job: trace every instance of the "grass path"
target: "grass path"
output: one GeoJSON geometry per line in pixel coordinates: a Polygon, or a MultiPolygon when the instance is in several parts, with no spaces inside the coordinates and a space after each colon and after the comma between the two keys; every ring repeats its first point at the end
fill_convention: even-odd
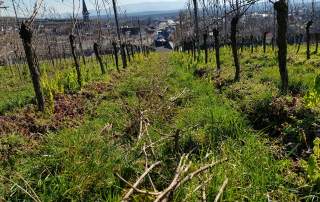
{"type": "MultiPolygon", "coordinates": [[[[265,201],[269,198],[291,201],[298,200],[296,195],[288,191],[290,182],[283,178],[283,174],[290,165],[285,161],[276,160],[266,140],[259,134],[251,130],[243,116],[229,105],[228,101],[216,95],[210,82],[194,78],[191,72],[177,63],[169,53],[156,53],[145,59],[139,58],[125,71],[115,76],[109,82],[112,87],[102,95],[93,113],[87,114],[81,126],[74,128],[69,128],[44,136],[40,139],[30,139],[17,134],[13,134],[0,137],[1,158],[5,160],[0,163],[0,200],[66,201],[70,200],[81,201],[120,201],[122,197],[130,188],[117,177],[116,173],[133,184],[144,171],[146,163],[150,165],[158,160],[162,162],[138,188],[152,190],[151,178],[156,190],[163,190],[170,184],[179,160],[183,154],[190,153],[191,171],[215,161],[226,158],[226,162],[218,165],[186,183],[170,196],[170,201],[199,201],[202,191],[193,191],[202,183],[208,201],[213,201],[225,179],[230,179],[222,196],[225,201],[265,201]]],[[[132,201],[152,201],[152,197],[133,193],[132,201]]]]}

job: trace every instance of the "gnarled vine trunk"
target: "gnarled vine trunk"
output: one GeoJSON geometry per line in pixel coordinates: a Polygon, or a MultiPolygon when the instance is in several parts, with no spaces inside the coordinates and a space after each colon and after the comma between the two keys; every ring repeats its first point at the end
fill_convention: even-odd
{"type": "Polygon", "coordinates": [[[118,73],[120,71],[119,68],[119,64],[118,53],[117,44],[114,40],[112,43],[114,56],[115,58],[114,57],[116,66],[118,73]]]}
{"type": "Polygon", "coordinates": [[[263,37],[263,50],[265,54],[266,52],[266,42],[267,32],[264,32],[263,37]]]}
{"type": "Polygon", "coordinates": [[[77,74],[77,78],[78,84],[81,88],[82,86],[82,79],[80,65],[78,58],[76,54],[75,37],[73,34],[70,34],[69,39],[70,41],[71,51],[74,61],[77,74]]]}
{"type": "Polygon", "coordinates": [[[274,3],[274,9],[276,10],[277,14],[277,20],[278,30],[277,34],[278,38],[277,39],[278,51],[278,55],[279,69],[281,77],[281,84],[282,82],[281,88],[282,92],[286,94],[288,90],[288,80],[287,59],[287,38],[288,18],[288,6],[285,0],[278,0],[280,1],[274,3]]]}
{"type": "Polygon", "coordinates": [[[216,59],[216,67],[218,72],[222,71],[221,70],[220,54],[220,50],[219,35],[219,31],[216,29],[213,30],[214,42],[215,51],[216,59]]]}
{"type": "Polygon", "coordinates": [[[311,55],[310,57],[310,37],[311,39],[310,34],[310,27],[312,26],[313,22],[314,21],[308,21],[306,27],[306,38],[307,46],[307,50],[306,55],[307,53],[307,59],[310,59],[311,55]]]}
{"type": "Polygon", "coordinates": [[[99,47],[98,43],[94,43],[93,48],[94,48],[94,52],[97,60],[99,63],[102,74],[105,74],[106,72],[105,67],[103,63],[102,59],[100,55],[100,45],[99,47]]]}
{"type": "Polygon", "coordinates": [[[203,43],[205,54],[205,62],[207,65],[208,61],[208,51],[207,40],[208,36],[207,33],[204,33],[203,35],[204,45],[203,43]]]}
{"type": "Polygon", "coordinates": [[[122,63],[124,69],[125,68],[127,67],[127,62],[125,48],[125,44],[124,43],[119,46],[121,46],[120,50],[121,49],[120,53],[121,52],[122,63]]]}
{"type": "Polygon", "coordinates": [[[316,45],[315,50],[315,54],[318,54],[319,38],[319,34],[318,33],[315,35],[316,45]]]}
{"type": "Polygon", "coordinates": [[[41,87],[40,78],[40,74],[38,64],[37,60],[36,62],[35,54],[32,47],[32,41],[33,33],[30,27],[23,22],[21,25],[20,31],[19,33],[22,40],[26,58],[31,76],[36,97],[37,101],[38,108],[40,111],[44,111],[45,105],[45,103],[41,87]]]}
{"type": "Polygon", "coordinates": [[[236,15],[236,16],[232,18],[231,23],[231,44],[233,57],[234,61],[235,69],[235,74],[234,81],[240,81],[240,66],[238,54],[237,37],[237,27],[239,20],[239,16],[236,15]]]}

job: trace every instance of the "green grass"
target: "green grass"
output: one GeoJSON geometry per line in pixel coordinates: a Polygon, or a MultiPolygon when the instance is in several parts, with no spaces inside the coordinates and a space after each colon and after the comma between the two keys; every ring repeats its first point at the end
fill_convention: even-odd
{"type": "MultiPolygon", "coordinates": [[[[24,106],[33,102],[34,93],[31,80],[29,75],[29,71],[27,65],[15,65],[11,67],[6,66],[0,68],[0,78],[2,81],[0,85],[0,114],[3,114],[24,106]]],[[[57,94],[55,93],[72,92],[80,91],[77,83],[76,72],[71,59],[64,60],[55,60],[55,68],[50,61],[41,61],[40,65],[41,77],[41,81],[44,94],[48,97],[50,93],[57,94]]],[[[101,75],[100,67],[92,56],[91,58],[87,58],[87,65],[81,64],[82,77],[84,84],[95,80],[99,80],[101,75]]],[[[108,65],[107,69],[115,69],[112,57],[106,55],[103,59],[108,65]]]]}
{"type": "MultiPolygon", "coordinates": [[[[211,80],[207,79],[198,79],[193,76],[192,68],[197,67],[185,55],[179,54],[168,55],[164,54],[152,54],[147,60],[140,56],[130,66],[128,70],[122,72],[110,80],[100,76],[100,80],[109,81],[114,89],[105,92],[100,101],[96,111],[85,116],[83,124],[76,128],[67,128],[55,133],[51,133],[38,139],[24,137],[19,134],[10,134],[0,137],[1,162],[0,167],[0,199],[14,201],[31,199],[30,195],[43,201],[60,201],[64,200],[85,201],[119,201],[129,187],[114,174],[118,173],[132,183],[144,172],[145,160],[142,150],[143,146],[161,140],[151,149],[147,150],[149,164],[156,161],[162,161],[161,165],[149,173],[157,189],[161,190],[168,186],[172,178],[179,159],[183,153],[190,153],[192,162],[191,170],[220,159],[227,158],[228,160],[218,165],[179,188],[172,197],[172,201],[198,201],[202,193],[193,191],[198,185],[207,180],[206,190],[208,201],[213,201],[224,179],[228,178],[229,182],[223,195],[224,201],[266,201],[268,197],[280,201],[299,201],[300,194],[305,195],[298,187],[306,184],[305,179],[292,172],[293,163],[289,160],[276,158],[276,152],[270,147],[270,143],[264,134],[252,130],[249,121],[235,105],[235,101],[217,93],[211,80]],[[149,123],[148,130],[139,140],[139,116],[142,111],[145,122],[149,123]]],[[[150,197],[134,194],[134,201],[151,201],[150,197]]],[[[149,180],[145,180],[139,187],[152,190],[149,180]]],[[[224,68],[227,68],[227,50],[224,50],[224,68]]],[[[254,95],[256,99],[264,99],[265,95],[254,95]]],[[[231,75],[231,71],[225,71],[225,75],[231,75]]],[[[252,89],[259,93],[258,87],[252,89]]]]}

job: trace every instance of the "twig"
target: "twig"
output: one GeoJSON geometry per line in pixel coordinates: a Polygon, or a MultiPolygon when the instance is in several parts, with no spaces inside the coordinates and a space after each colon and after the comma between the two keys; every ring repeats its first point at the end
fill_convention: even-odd
{"type": "MultiPolygon", "coordinates": [[[[148,156],[146,150],[146,146],[144,143],[143,150],[143,151],[145,155],[145,169],[149,168],[148,167],[148,156]]],[[[148,174],[148,178],[155,192],[156,190],[157,192],[157,190],[153,182],[149,173],[148,174]]]]}
{"type": "Polygon", "coordinates": [[[169,101],[172,102],[173,102],[180,98],[189,91],[188,90],[187,88],[184,88],[182,92],[179,94],[175,96],[170,98],[169,101]]]}
{"type": "Polygon", "coordinates": [[[159,195],[161,193],[159,192],[150,192],[146,190],[142,190],[135,187],[130,183],[127,181],[117,173],[115,173],[119,179],[120,179],[128,185],[137,192],[143,194],[155,195],[159,195]]]}
{"type": "MultiPolygon", "coordinates": [[[[149,134],[148,126],[150,125],[149,122],[149,121],[145,123],[145,132],[148,138],[150,145],[152,145],[152,141],[149,134]]],[[[151,153],[152,151],[153,156],[155,156],[155,152],[153,146],[149,147],[151,148],[151,153]]]]}
{"type": "Polygon", "coordinates": [[[204,166],[193,172],[184,177],[182,180],[180,178],[183,174],[188,172],[191,166],[191,160],[187,165],[188,157],[190,155],[183,155],[180,160],[179,164],[177,168],[175,176],[172,181],[170,185],[163,191],[161,193],[156,199],[154,202],[159,202],[165,199],[166,198],[168,198],[171,192],[176,190],[182,185],[188,181],[193,179],[193,177],[198,175],[208,169],[214,166],[227,160],[228,159],[224,159],[205,166],[204,166]]]}
{"type": "Polygon", "coordinates": [[[25,189],[15,182],[8,178],[4,176],[2,176],[3,178],[9,181],[14,184],[14,186],[18,187],[18,188],[26,194],[36,202],[41,202],[40,198],[39,200],[38,197],[39,196],[34,196],[25,189]]]}
{"type": "Polygon", "coordinates": [[[187,200],[192,194],[196,192],[200,189],[205,185],[209,183],[208,182],[213,178],[211,176],[210,178],[198,186],[191,192],[188,194],[184,201],[188,201],[187,200]]]}
{"type": "Polygon", "coordinates": [[[202,202],[206,202],[207,201],[206,192],[206,187],[204,186],[202,186],[202,202]]]}
{"type": "Polygon", "coordinates": [[[143,135],[143,113],[141,110],[139,113],[139,131],[138,140],[140,140],[143,135]]]}
{"type": "Polygon", "coordinates": [[[177,188],[181,185],[190,180],[195,176],[196,176],[202,172],[203,172],[208,169],[214,167],[214,166],[223,162],[227,160],[228,159],[225,159],[218,161],[208,165],[202,167],[186,176],[178,185],[176,188],[177,188]]]}
{"type": "Polygon", "coordinates": [[[145,147],[147,149],[152,147],[158,143],[164,140],[166,140],[172,137],[164,137],[160,139],[154,142],[153,142],[145,147]]]}
{"type": "Polygon", "coordinates": [[[18,177],[20,177],[31,191],[34,196],[37,200],[38,201],[40,202],[41,201],[37,194],[36,194],[34,190],[26,180],[19,174],[18,173],[18,177]]]}
{"type": "Polygon", "coordinates": [[[113,125],[109,123],[108,122],[100,132],[100,135],[104,133],[105,132],[110,132],[112,129],[113,125]]]}
{"type": "Polygon", "coordinates": [[[161,161],[159,161],[153,164],[146,170],[145,171],[138,179],[133,185],[131,189],[127,192],[122,201],[124,201],[122,202],[128,201],[128,200],[130,196],[134,191],[134,190],[141,182],[148,173],[155,167],[161,163],[161,161]]]}
{"type": "Polygon", "coordinates": [[[183,154],[181,158],[180,159],[178,166],[177,166],[175,175],[170,185],[164,190],[161,193],[156,199],[154,202],[159,202],[163,200],[164,198],[168,197],[169,194],[175,187],[179,182],[179,177],[183,171],[184,170],[186,170],[186,162],[188,158],[188,155],[183,154]]]}
{"type": "Polygon", "coordinates": [[[228,178],[226,178],[224,182],[223,183],[223,184],[220,189],[214,201],[214,202],[218,202],[226,186],[228,182],[228,178]]]}

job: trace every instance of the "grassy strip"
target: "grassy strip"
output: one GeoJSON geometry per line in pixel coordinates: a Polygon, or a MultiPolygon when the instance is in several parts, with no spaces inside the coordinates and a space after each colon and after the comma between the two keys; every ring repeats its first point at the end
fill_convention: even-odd
{"type": "MultiPolygon", "coordinates": [[[[216,95],[210,82],[194,78],[192,74],[172,56],[155,54],[147,60],[138,59],[136,64],[121,75],[121,79],[114,84],[113,91],[106,92],[105,99],[98,107],[95,115],[88,115],[82,127],[67,129],[47,136],[40,140],[30,140],[15,134],[1,138],[1,147],[6,155],[6,160],[1,163],[0,175],[3,176],[1,180],[0,193],[4,200],[30,200],[30,195],[45,201],[59,201],[63,200],[92,201],[100,200],[119,201],[128,187],[116,177],[115,172],[132,183],[142,174],[145,166],[145,156],[149,162],[162,161],[161,166],[151,172],[150,176],[158,190],[166,188],[174,175],[174,171],[182,154],[189,153],[192,161],[191,170],[195,170],[203,165],[226,157],[228,160],[187,183],[176,191],[171,197],[172,201],[198,201],[202,192],[192,192],[199,184],[208,181],[204,186],[209,201],[213,201],[226,177],[230,180],[222,197],[228,201],[240,200],[263,201],[269,198],[293,201],[298,199],[294,193],[289,192],[287,179],[282,176],[289,164],[285,161],[276,161],[265,139],[250,129],[245,118],[230,105],[227,101],[216,95]],[[156,144],[146,150],[147,155],[143,156],[143,148],[152,142],[156,144]],[[28,194],[12,182],[14,182],[24,188],[28,194]],[[141,121],[144,131],[139,127],[141,121]]],[[[134,194],[134,201],[151,201],[149,196],[134,194]]],[[[152,190],[150,182],[145,179],[140,187],[152,190]]]]}

